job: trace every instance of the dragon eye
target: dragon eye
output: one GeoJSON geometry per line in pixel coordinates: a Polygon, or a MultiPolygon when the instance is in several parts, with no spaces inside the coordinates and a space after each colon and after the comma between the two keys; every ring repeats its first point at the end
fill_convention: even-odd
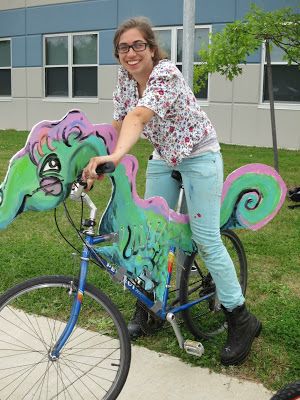
{"type": "Polygon", "coordinates": [[[55,172],[57,173],[61,171],[61,164],[59,158],[54,154],[49,154],[44,161],[40,170],[40,175],[43,175],[44,173],[55,172]]]}
{"type": "Polygon", "coordinates": [[[60,166],[58,160],[49,160],[49,161],[44,167],[44,172],[45,172],[49,170],[56,170],[56,171],[60,169],[60,166]]]}

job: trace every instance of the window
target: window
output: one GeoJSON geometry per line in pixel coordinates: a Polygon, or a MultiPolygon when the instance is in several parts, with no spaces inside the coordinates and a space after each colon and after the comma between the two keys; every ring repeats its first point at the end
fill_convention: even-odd
{"type": "Polygon", "coordinates": [[[10,97],[11,95],[11,43],[10,39],[0,39],[0,96],[3,97],[10,97]]]}
{"type": "Polygon", "coordinates": [[[97,82],[98,60],[98,35],[95,33],[87,33],[85,34],[66,34],[51,36],[45,36],[44,47],[45,85],[45,96],[48,97],[98,97],[97,82]]]}
{"type": "MultiPolygon", "coordinates": [[[[182,64],[183,42],[183,27],[173,27],[171,28],[159,28],[155,29],[159,44],[161,48],[165,50],[170,60],[174,62],[177,66],[182,72],[182,64]]],[[[200,64],[201,60],[199,54],[198,54],[201,47],[208,45],[209,37],[210,27],[205,26],[201,27],[195,27],[194,57],[194,65],[200,64]]],[[[198,99],[206,100],[208,96],[208,78],[205,87],[199,92],[195,94],[198,99]]]]}
{"type": "MultiPolygon", "coordinates": [[[[278,102],[290,102],[288,103],[300,102],[300,71],[298,65],[287,65],[287,62],[283,61],[283,57],[284,53],[280,48],[274,46],[271,51],[272,74],[274,95],[274,100],[278,102]]],[[[269,102],[268,84],[267,73],[267,67],[266,60],[264,64],[263,77],[263,102],[269,102]]],[[[263,54],[265,60],[265,48],[263,54]]]]}

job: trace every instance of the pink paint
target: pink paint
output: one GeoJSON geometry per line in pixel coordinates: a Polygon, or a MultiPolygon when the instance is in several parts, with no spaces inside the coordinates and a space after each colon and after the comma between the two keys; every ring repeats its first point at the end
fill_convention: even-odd
{"type": "Polygon", "coordinates": [[[32,129],[23,148],[12,158],[16,159],[21,157],[28,153],[34,158],[34,150],[36,149],[40,155],[42,152],[42,145],[47,141],[48,148],[52,150],[55,149],[51,145],[52,141],[59,140],[57,141],[68,140],[69,134],[77,134],[80,139],[82,140],[92,135],[96,136],[99,135],[103,137],[109,153],[111,153],[116,144],[116,132],[112,125],[108,124],[98,124],[94,125],[90,123],[85,115],[79,110],[70,110],[61,120],[55,121],[42,121],[35,125],[32,129]]]}
{"type": "Polygon", "coordinates": [[[141,199],[138,195],[136,189],[136,176],[138,168],[138,161],[134,156],[130,155],[126,155],[121,162],[125,167],[127,176],[132,187],[132,195],[135,203],[140,207],[146,210],[152,210],[153,212],[161,214],[167,221],[172,221],[185,224],[189,222],[189,216],[185,214],[180,214],[169,208],[168,204],[164,198],[158,196],[152,197],[148,199],[141,199]]]}
{"type": "Polygon", "coordinates": [[[274,218],[282,206],[285,200],[287,189],[285,184],[283,180],[280,176],[275,169],[267,165],[258,163],[254,163],[252,164],[248,164],[237,169],[227,176],[223,186],[222,197],[222,203],[226,196],[233,182],[241,176],[247,174],[247,173],[262,174],[273,176],[278,183],[281,191],[281,196],[276,208],[271,214],[258,223],[253,225],[249,226],[248,222],[240,215],[238,217],[242,224],[248,227],[252,230],[257,230],[261,228],[274,218]]]}

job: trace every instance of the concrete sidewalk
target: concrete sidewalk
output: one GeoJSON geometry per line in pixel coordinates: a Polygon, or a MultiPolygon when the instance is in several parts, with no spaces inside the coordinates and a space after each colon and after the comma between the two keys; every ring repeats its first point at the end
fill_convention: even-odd
{"type": "MultiPolygon", "coordinates": [[[[132,360],[128,378],[118,400],[254,400],[270,400],[272,393],[259,384],[211,372],[205,368],[191,366],[172,356],[161,354],[133,344],[132,349],[132,360]]],[[[2,334],[13,329],[17,337],[8,334],[5,340],[0,341],[0,351],[6,353],[8,344],[15,342],[22,349],[32,349],[36,351],[27,352],[29,356],[26,360],[27,365],[34,365],[37,361],[38,369],[36,366],[34,378],[39,375],[40,370],[44,374],[46,364],[40,358],[48,348],[44,344],[53,341],[52,332],[57,321],[43,317],[31,315],[14,309],[12,315],[7,308],[6,313],[2,312],[1,323],[1,330],[2,334]],[[27,327],[27,329],[15,330],[18,325],[27,327]],[[18,337],[22,338],[21,343],[18,337]]],[[[102,339],[98,341],[98,334],[78,328],[77,333],[70,342],[67,354],[72,366],[75,362],[82,349],[82,343],[89,341],[89,346],[93,351],[94,357],[94,349],[101,348],[102,339]],[[79,343],[76,342],[76,338],[80,338],[79,343]],[[83,339],[82,335],[83,331],[85,335],[83,339]]],[[[30,379],[20,385],[16,376],[16,385],[9,398],[17,400],[24,398],[23,394],[31,391],[32,383],[30,379]]],[[[9,392],[11,389],[11,374],[6,374],[6,369],[15,368],[15,359],[11,357],[4,361],[3,356],[0,372],[0,380],[4,373],[4,379],[9,379],[9,392]]],[[[85,400],[96,398],[92,396],[86,390],[86,386],[82,386],[85,400]]],[[[66,367],[64,374],[73,372],[68,363],[62,363],[60,368],[66,367]]],[[[0,400],[7,398],[1,391],[0,400]]],[[[75,379],[79,386],[77,392],[80,388],[81,380],[75,379]]],[[[7,388],[2,380],[2,388],[7,388]]],[[[89,352],[83,356],[89,358],[89,352]]],[[[65,328],[62,323],[59,329],[65,328]]],[[[40,395],[41,399],[46,398],[40,395]]],[[[48,390],[48,385],[44,388],[48,390]]]]}
{"type": "Polygon", "coordinates": [[[273,394],[260,384],[238,379],[224,375],[211,372],[205,368],[191,366],[174,357],[148,350],[144,348],[132,345],[132,360],[129,375],[126,384],[117,400],[151,400],[155,399],[162,400],[270,400],[273,394]]]}

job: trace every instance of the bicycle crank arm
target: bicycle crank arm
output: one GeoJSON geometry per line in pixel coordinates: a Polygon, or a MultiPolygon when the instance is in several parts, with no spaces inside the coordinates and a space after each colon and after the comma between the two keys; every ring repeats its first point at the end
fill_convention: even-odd
{"type": "Polygon", "coordinates": [[[175,314],[174,314],[170,312],[166,315],[166,319],[171,325],[178,341],[179,346],[182,350],[184,347],[184,340],[179,327],[176,321],[176,319],[175,314]]]}
{"type": "Polygon", "coordinates": [[[191,340],[184,340],[179,327],[176,321],[176,319],[175,314],[169,312],[166,317],[166,319],[171,325],[173,329],[179,344],[180,348],[185,350],[188,354],[200,357],[202,356],[204,352],[204,348],[202,344],[199,342],[191,340]]]}

